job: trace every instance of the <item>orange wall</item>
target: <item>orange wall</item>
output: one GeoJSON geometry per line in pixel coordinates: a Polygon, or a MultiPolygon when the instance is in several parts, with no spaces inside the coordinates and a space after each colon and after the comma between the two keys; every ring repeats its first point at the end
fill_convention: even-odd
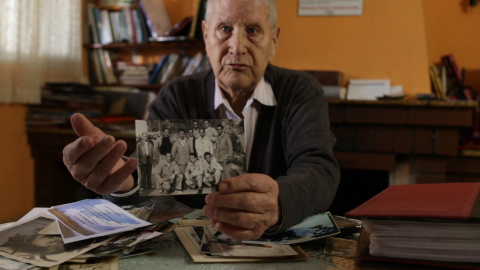
{"type": "Polygon", "coordinates": [[[30,149],[27,142],[27,137],[25,131],[25,125],[24,121],[26,113],[26,107],[19,105],[0,105],[0,126],[1,130],[0,135],[1,148],[0,155],[0,223],[10,221],[16,220],[22,216],[34,207],[34,200],[33,161],[30,154],[30,149]]]}
{"type": "Polygon", "coordinates": [[[440,63],[441,56],[451,53],[453,54],[459,67],[466,69],[466,84],[473,86],[476,91],[480,91],[480,32],[479,28],[480,24],[480,6],[470,8],[465,4],[469,1],[463,0],[425,0],[425,11],[429,49],[429,62],[432,64],[440,63]]]}
{"type": "Polygon", "coordinates": [[[278,5],[279,19],[278,24],[281,28],[280,41],[276,57],[273,62],[277,65],[297,69],[339,70],[344,72],[345,83],[352,78],[375,79],[391,79],[392,85],[403,85],[404,93],[419,93],[430,92],[430,85],[428,73],[428,66],[427,43],[425,34],[423,6],[422,1],[414,0],[364,0],[364,11],[362,16],[303,17],[297,16],[297,9],[298,1],[277,1],[278,5]]]}

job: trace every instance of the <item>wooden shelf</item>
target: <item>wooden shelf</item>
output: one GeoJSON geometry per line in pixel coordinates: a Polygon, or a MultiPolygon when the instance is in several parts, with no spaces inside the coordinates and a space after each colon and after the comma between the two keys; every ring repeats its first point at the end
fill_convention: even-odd
{"type": "Polygon", "coordinates": [[[413,100],[409,101],[397,100],[348,100],[332,99],[327,100],[330,104],[349,105],[358,105],[379,106],[385,106],[389,107],[391,106],[414,107],[447,107],[470,108],[474,108],[478,105],[476,101],[452,101],[430,100],[413,100]]]}
{"type": "Polygon", "coordinates": [[[204,50],[204,42],[200,40],[196,39],[192,39],[188,38],[179,40],[175,40],[168,37],[162,37],[158,40],[153,40],[147,43],[123,43],[99,44],[88,44],[84,45],[85,48],[90,49],[107,49],[111,50],[115,49],[124,50],[128,50],[139,49],[143,50],[154,49],[169,49],[180,48],[197,49],[204,50]]]}
{"type": "Polygon", "coordinates": [[[141,90],[152,91],[156,92],[157,93],[159,92],[163,85],[161,84],[116,84],[92,84],[93,87],[118,87],[133,88],[137,88],[141,90]]]}

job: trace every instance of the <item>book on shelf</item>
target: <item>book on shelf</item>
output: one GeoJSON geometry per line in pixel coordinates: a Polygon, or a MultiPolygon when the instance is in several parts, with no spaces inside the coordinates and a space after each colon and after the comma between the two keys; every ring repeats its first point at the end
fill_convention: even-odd
{"type": "Polygon", "coordinates": [[[170,55],[166,64],[166,66],[161,75],[161,77],[159,81],[160,84],[164,84],[165,83],[172,78],[175,70],[178,66],[180,63],[181,58],[179,54],[175,53],[170,54],[170,55]]]}
{"type": "Polygon", "coordinates": [[[102,44],[109,44],[114,42],[113,34],[112,31],[112,27],[110,21],[109,11],[105,9],[101,9],[103,10],[100,10],[100,18],[102,26],[101,29],[102,29],[101,34],[102,32],[102,44]]]}
{"type": "Polygon", "coordinates": [[[368,248],[359,253],[357,258],[359,262],[372,261],[382,261],[470,269],[480,269],[480,182],[473,182],[469,183],[448,183],[399,185],[391,186],[356,208],[346,213],[348,217],[362,218],[364,239],[367,234],[368,248]]]}
{"type": "Polygon", "coordinates": [[[141,43],[146,41],[145,36],[147,35],[143,33],[144,29],[144,27],[142,27],[142,22],[141,15],[137,9],[132,9],[131,12],[133,24],[133,27],[135,38],[136,43],[141,43]]]}
{"type": "Polygon", "coordinates": [[[90,83],[107,84],[114,84],[118,82],[115,72],[114,60],[111,58],[117,58],[111,51],[100,49],[94,49],[89,52],[89,66],[90,70],[89,73],[90,79],[90,83]]]}
{"type": "Polygon", "coordinates": [[[450,78],[453,86],[460,86],[462,80],[461,77],[461,72],[453,55],[454,54],[448,54],[441,57],[442,62],[444,66],[445,66],[447,70],[447,74],[450,78]]]}
{"type": "Polygon", "coordinates": [[[433,65],[431,65],[429,69],[429,71],[432,87],[433,92],[438,100],[445,100],[446,98],[444,86],[442,84],[440,76],[441,76],[439,72],[437,67],[433,65]]]}
{"type": "Polygon", "coordinates": [[[121,14],[122,24],[126,33],[127,39],[129,43],[135,43],[136,41],[136,31],[133,18],[132,11],[129,6],[122,8],[121,14]]]}
{"type": "Polygon", "coordinates": [[[206,70],[210,68],[211,66],[208,56],[208,55],[205,54],[199,66],[195,69],[195,73],[200,72],[204,70],[206,70]]]}
{"type": "Polygon", "coordinates": [[[191,38],[195,38],[201,40],[203,40],[202,22],[205,18],[207,0],[196,0],[194,12],[194,16],[192,17],[192,21],[190,29],[189,37],[191,38]]]}
{"type": "Polygon", "coordinates": [[[166,32],[165,32],[164,36],[187,36],[190,32],[190,30],[192,23],[193,16],[187,16],[179,22],[177,23],[170,29],[166,32]]]}
{"type": "Polygon", "coordinates": [[[155,66],[149,78],[148,84],[153,84],[158,83],[158,75],[161,74],[162,69],[164,68],[169,56],[168,54],[164,54],[161,59],[155,66]]]}
{"type": "Polygon", "coordinates": [[[95,84],[101,84],[105,82],[105,80],[103,77],[102,71],[99,68],[100,64],[95,52],[93,51],[89,51],[88,54],[88,59],[89,77],[90,83],[95,84]]]}
{"type": "Polygon", "coordinates": [[[169,15],[165,7],[163,0],[139,0],[138,3],[139,8],[143,13],[145,21],[151,33],[150,37],[155,38],[161,36],[165,33],[172,28],[172,23],[169,15]]]}
{"type": "Polygon", "coordinates": [[[125,84],[148,84],[150,69],[150,65],[138,64],[127,62],[117,62],[118,73],[122,73],[119,76],[120,83],[125,84]]]}
{"type": "Polygon", "coordinates": [[[193,57],[192,57],[185,68],[184,73],[183,71],[182,75],[190,75],[194,73],[195,73],[195,71],[200,65],[205,56],[203,53],[199,52],[193,57]]]}
{"type": "Polygon", "coordinates": [[[99,3],[100,6],[105,7],[129,7],[136,3],[136,0],[100,0],[99,3]]]}
{"type": "Polygon", "coordinates": [[[148,42],[150,37],[152,37],[151,29],[149,27],[147,23],[147,19],[145,13],[143,12],[141,7],[139,7],[136,11],[138,12],[136,12],[138,27],[136,27],[141,29],[140,32],[142,35],[142,42],[148,42]]]}
{"type": "Polygon", "coordinates": [[[447,94],[451,96],[455,97],[459,99],[470,100],[474,99],[473,94],[474,96],[473,90],[469,87],[465,85],[465,69],[460,69],[455,58],[453,54],[450,53],[441,57],[441,60],[446,69],[447,85],[448,85],[447,94]]]}
{"type": "Polygon", "coordinates": [[[112,30],[113,38],[114,42],[119,43],[124,42],[128,42],[128,35],[125,28],[124,27],[125,23],[125,19],[122,16],[122,11],[109,11],[109,17],[112,30]]]}
{"type": "Polygon", "coordinates": [[[104,31],[103,29],[104,27],[101,15],[100,9],[94,6],[92,6],[91,9],[97,32],[99,44],[106,44],[104,31]]]}
{"type": "Polygon", "coordinates": [[[209,68],[210,66],[207,55],[200,52],[193,56],[182,55],[175,53],[167,54],[163,55],[158,63],[154,64],[137,64],[129,62],[119,61],[115,55],[111,51],[102,49],[94,49],[89,52],[89,69],[90,82],[93,84],[116,84],[118,83],[128,85],[164,84],[168,81],[178,76],[193,74],[209,68]]]}
{"type": "Polygon", "coordinates": [[[95,7],[93,3],[89,2],[87,2],[87,18],[88,22],[87,27],[88,37],[89,43],[93,43],[96,44],[101,43],[100,41],[98,29],[97,24],[97,22],[95,18],[95,7]]]}

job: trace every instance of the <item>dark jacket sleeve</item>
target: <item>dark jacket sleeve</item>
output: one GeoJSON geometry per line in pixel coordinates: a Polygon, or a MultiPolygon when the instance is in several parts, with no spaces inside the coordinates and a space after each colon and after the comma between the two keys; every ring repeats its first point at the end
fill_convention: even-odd
{"type": "Polygon", "coordinates": [[[333,154],[333,147],[335,143],[335,138],[330,129],[328,113],[328,104],[320,85],[307,74],[300,74],[295,86],[286,88],[295,93],[285,96],[290,98],[290,103],[279,99],[280,104],[289,104],[283,107],[282,118],[282,139],[287,170],[286,174],[276,178],[280,191],[279,197],[282,208],[283,220],[281,230],[297,224],[310,215],[326,211],[334,199],[340,179],[340,173],[338,164],[333,154]]]}

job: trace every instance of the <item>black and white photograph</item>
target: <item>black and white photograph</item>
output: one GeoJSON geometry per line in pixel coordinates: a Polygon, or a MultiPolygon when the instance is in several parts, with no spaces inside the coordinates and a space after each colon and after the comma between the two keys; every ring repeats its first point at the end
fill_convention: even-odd
{"type": "Polygon", "coordinates": [[[197,194],[205,194],[215,192],[220,181],[243,174],[246,170],[245,157],[245,141],[243,120],[239,119],[183,119],[179,120],[135,120],[138,161],[138,173],[140,196],[182,195],[197,194]]]}
{"type": "Polygon", "coordinates": [[[0,231],[0,256],[35,265],[41,267],[51,267],[62,263],[102,244],[103,239],[95,239],[82,242],[65,245],[60,235],[44,234],[40,232],[55,220],[43,214],[43,215],[36,216],[31,219],[17,225],[17,224],[0,231]]]}

